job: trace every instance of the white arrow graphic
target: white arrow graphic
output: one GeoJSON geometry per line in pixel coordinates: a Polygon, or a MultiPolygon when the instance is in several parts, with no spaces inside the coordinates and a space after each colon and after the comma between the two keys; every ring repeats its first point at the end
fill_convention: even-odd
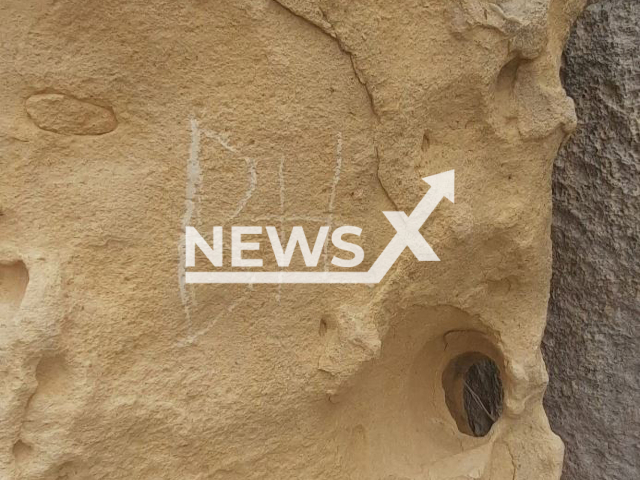
{"type": "Polygon", "coordinates": [[[402,253],[407,246],[419,261],[439,261],[438,257],[420,233],[419,230],[444,197],[454,203],[454,169],[442,173],[422,178],[431,187],[409,216],[400,211],[383,212],[397,232],[369,270],[365,272],[214,272],[186,272],[186,283],[311,283],[315,284],[328,283],[359,283],[374,284],[380,282],[402,253]]]}

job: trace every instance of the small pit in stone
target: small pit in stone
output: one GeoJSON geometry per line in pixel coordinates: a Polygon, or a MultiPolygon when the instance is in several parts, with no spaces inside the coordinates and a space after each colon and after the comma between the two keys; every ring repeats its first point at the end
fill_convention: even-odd
{"type": "Polygon", "coordinates": [[[520,68],[524,63],[523,59],[516,57],[503,66],[498,75],[495,86],[495,104],[504,117],[513,119],[517,118],[517,106],[515,102],[515,97],[516,85],[518,77],[518,72],[520,68]]]}
{"type": "Polygon", "coordinates": [[[319,333],[320,337],[324,337],[326,334],[328,329],[328,325],[326,319],[322,318],[319,325],[319,333]]]}
{"type": "Polygon", "coordinates": [[[19,260],[9,261],[0,260],[0,322],[10,319],[17,311],[21,304],[29,282],[29,274],[25,263],[19,260]]]}
{"type": "Polygon", "coordinates": [[[426,153],[429,150],[430,146],[430,141],[429,137],[428,132],[424,132],[422,140],[421,147],[422,152],[426,153]]]}
{"type": "Polygon", "coordinates": [[[28,445],[21,440],[18,440],[13,447],[13,454],[16,462],[19,463],[24,461],[29,458],[33,450],[31,446],[28,445]]]}
{"type": "Polygon", "coordinates": [[[488,434],[502,413],[504,392],[499,368],[493,360],[485,355],[477,352],[462,354],[453,359],[445,370],[443,377],[443,383],[446,404],[460,431],[465,434],[476,437],[482,437],[488,434]]]}

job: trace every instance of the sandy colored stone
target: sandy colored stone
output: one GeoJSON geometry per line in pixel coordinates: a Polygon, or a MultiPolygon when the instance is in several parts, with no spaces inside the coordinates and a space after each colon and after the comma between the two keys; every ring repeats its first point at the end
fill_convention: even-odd
{"type": "MultiPolygon", "coordinates": [[[[2,7],[0,91],[0,266],[9,282],[0,320],[0,479],[375,479],[558,479],[564,447],[549,427],[541,402],[547,378],[540,351],[550,280],[551,169],[558,147],[575,125],[575,115],[559,80],[560,57],[567,33],[583,2],[577,0],[443,1],[147,1],[4,1],[2,7]],[[183,239],[186,225],[208,233],[215,226],[272,225],[286,232],[301,224],[313,237],[319,226],[358,225],[367,270],[395,233],[381,212],[399,210],[410,213],[429,188],[420,178],[453,169],[456,176],[455,204],[443,199],[421,231],[442,261],[421,263],[407,250],[379,285],[187,285],[183,239]],[[505,395],[501,417],[485,437],[460,432],[462,387],[460,366],[469,355],[489,357],[498,365],[505,395]],[[36,100],[45,91],[61,97],[36,100]]],[[[265,236],[261,237],[265,269],[275,269],[265,236]]],[[[212,269],[203,257],[197,257],[198,270],[212,269]]],[[[331,247],[318,268],[330,268],[331,247]]],[[[300,254],[295,254],[291,268],[304,268],[300,254]]]]}
{"type": "Polygon", "coordinates": [[[111,110],[89,102],[76,99],[67,95],[47,93],[33,95],[26,100],[25,107],[28,114],[37,126],[42,129],[57,133],[69,135],[98,135],[110,132],[116,128],[117,122],[115,116],[111,110]]]}

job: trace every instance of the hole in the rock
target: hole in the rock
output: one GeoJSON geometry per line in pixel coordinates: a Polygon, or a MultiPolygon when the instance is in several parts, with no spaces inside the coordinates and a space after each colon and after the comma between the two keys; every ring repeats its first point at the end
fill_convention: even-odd
{"type": "Polygon", "coordinates": [[[57,476],[56,480],[67,480],[71,478],[75,478],[78,472],[73,462],[68,461],[62,464],[57,472],[57,476]]]}
{"type": "Polygon", "coordinates": [[[503,391],[499,370],[495,362],[487,358],[471,365],[464,378],[464,387],[463,394],[464,406],[470,428],[475,436],[485,436],[502,413],[503,391]]]}
{"type": "Polygon", "coordinates": [[[328,329],[328,325],[326,319],[321,319],[319,327],[319,334],[322,338],[323,337],[326,335],[328,329]]]}
{"type": "Polygon", "coordinates": [[[429,149],[430,145],[430,141],[429,137],[428,132],[424,132],[422,141],[421,146],[422,153],[423,152],[427,152],[429,149]]]}
{"type": "Polygon", "coordinates": [[[502,413],[503,403],[503,387],[499,368],[493,360],[479,352],[474,352],[461,355],[452,360],[443,375],[443,387],[445,391],[445,401],[460,431],[468,435],[479,437],[487,435],[502,413]]]}
{"type": "Polygon", "coordinates": [[[513,90],[516,82],[517,76],[517,72],[522,62],[522,60],[518,58],[514,58],[502,67],[501,71],[499,73],[498,78],[496,84],[496,90],[502,92],[506,92],[510,94],[513,90]]]}
{"type": "Polygon", "coordinates": [[[515,118],[516,112],[516,108],[514,96],[519,67],[525,62],[520,58],[514,58],[502,67],[498,75],[495,86],[495,102],[497,107],[505,117],[511,118],[515,118]]]}
{"type": "Polygon", "coordinates": [[[20,440],[18,440],[13,447],[13,454],[16,462],[21,462],[27,459],[30,455],[32,451],[32,447],[20,440]]]}
{"type": "Polygon", "coordinates": [[[69,373],[64,358],[60,355],[48,357],[43,357],[38,364],[36,368],[36,378],[38,385],[35,395],[55,395],[64,392],[69,380],[69,373]]]}
{"type": "Polygon", "coordinates": [[[26,291],[29,280],[29,276],[27,268],[23,261],[19,261],[6,262],[0,261],[0,320],[3,320],[5,316],[9,318],[17,311],[20,306],[26,291]]]}

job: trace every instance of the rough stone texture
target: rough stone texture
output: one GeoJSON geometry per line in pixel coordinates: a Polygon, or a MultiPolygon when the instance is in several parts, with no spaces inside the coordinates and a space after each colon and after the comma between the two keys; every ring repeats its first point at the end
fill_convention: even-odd
{"type": "Polygon", "coordinates": [[[569,480],[627,480],[640,477],[640,265],[638,260],[640,232],[640,127],[640,3],[628,0],[610,0],[591,4],[580,18],[565,50],[564,83],[570,96],[575,99],[579,121],[577,130],[557,159],[554,171],[554,207],[553,226],[554,260],[552,290],[544,351],[551,379],[545,403],[553,429],[564,439],[567,449],[563,479],[569,480]]]}
{"type": "MultiPolygon", "coordinates": [[[[547,379],[540,350],[551,274],[551,171],[558,147],[575,125],[574,110],[559,81],[561,51],[582,2],[569,0],[442,1],[160,0],[4,0],[0,5],[0,172],[0,270],[3,291],[0,324],[0,479],[155,479],[208,480],[268,479],[457,480],[558,479],[564,447],[550,429],[541,403],[547,379]],[[320,225],[359,225],[367,270],[395,233],[382,211],[412,210],[428,190],[421,177],[455,169],[456,203],[442,200],[421,231],[442,261],[420,262],[407,250],[379,285],[186,285],[184,227],[194,226],[208,238],[213,226],[225,225],[225,269],[230,268],[228,238],[230,225],[276,225],[284,235],[301,224],[312,237],[320,225]],[[468,435],[463,379],[477,358],[494,360],[504,389],[501,416],[485,437],[468,435]]],[[[266,270],[276,269],[265,235],[260,237],[266,270]]],[[[333,248],[327,247],[318,269],[329,269],[333,248]]],[[[196,269],[214,268],[199,254],[196,269]]],[[[298,251],[291,267],[305,269],[298,251]]]]}

